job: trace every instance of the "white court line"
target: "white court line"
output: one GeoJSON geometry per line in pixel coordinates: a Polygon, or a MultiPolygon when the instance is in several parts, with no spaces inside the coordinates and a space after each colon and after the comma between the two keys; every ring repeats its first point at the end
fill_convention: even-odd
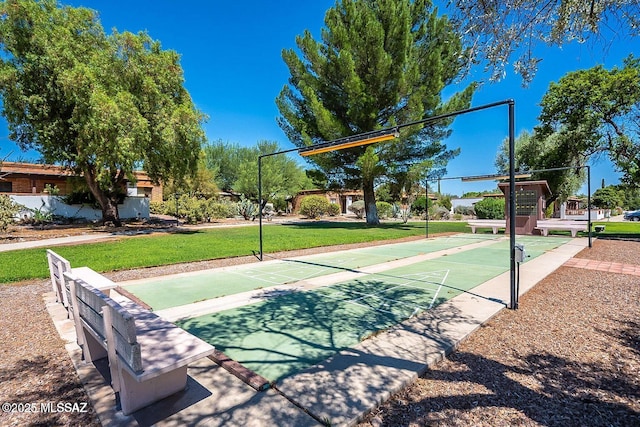
{"type": "MultiPolygon", "coordinates": [[[[414,309],[414,314],[418,309],[427,310],[432,308],[436,298],[448,276],[450,270],[440,270],[445,272],[444,277],[440,276],[441,280],[437,289],[432,289],[419,286],[411,286],[411,284],[420,281],[424,282],[426,278],[431,278],[436,276],[433,272],[426,274],[422,273],[420,278],[411,279],[404,283],[400,283],[382,291],[374,293],[367,293],[354,290],[349,290],[350,294],[362,295],[358,298],[346,299],[340,298],[340,295],[347,295],[346,291],[334,291],[324,294],[333,299],[343,302],[390,314],[395,314],[391,311],[357,302],[369,297],[383,301],[387,301],[402,306],[408,306],[414,309]],[[408,288],[417,289],[423,291],[435,291],[435,294],[428,308],[420,305],[415,305],[390,298],[383,297],[384,294],[397,288],[408,288]]],[[[408,276],[415,276],[421,273],[415,273],[408,276]]],[[[402,278],[408,278],[406,275],[402,278]]]]}
{"type": "Polygon", "coordinates": [[[433,306],[437,297],[441,290],[449,274],[450,270],[447,270],[447,271],[438,288],[435,293],[431,302],[428,308],[429,309],[431,309],[433,306]]]}
{"type": "Polygon", "coordinates": [[[311,278],[324,275],[330,271],[343,269],[342,265],[351,262],[357,261],[357,258],[341,258],[333,265],[322,265],[309,262],[302,263],[294,261],[283,260],[283,262],[290,262],[295,264],[288,265],[289,268],[283,268],[278,272],[265,273],[257,269],[253,269],[231,272],[250,279],[263,281],[275,285],[284,284],[301,281],[311,278]],[[289,272],[294,272],[298,273],[306,269],[311,271],[301,277],[299,274],[292,275],[286,274],[289,272]],[[271,281],[264,278],[269,276],[282,278],[282,280],[276,281],[271,281]]]}
{"type": "MultiPolygon", "coordinates": [[[[341,299],[330,294],[324,294],[329,297],[337,300],[341,302],[363,307],[369,309],[390,314],[394,314],[392,311],[374,307],[370,305],[363,304],[356,301],[363,299],[368,296],[384,301],[390,301],[395,303],[401,306],[408,306],[414,309],[414,313],[418,309],[426,309],[418,305],[410,306],[409,304],[399,301],[391,299],[383,298],[375,294],[367,294],[361,293],[364,296],[354,299],[341,299]]],[[[335,292],[335,294],[341,293],[343,292],[335,292]]]]}

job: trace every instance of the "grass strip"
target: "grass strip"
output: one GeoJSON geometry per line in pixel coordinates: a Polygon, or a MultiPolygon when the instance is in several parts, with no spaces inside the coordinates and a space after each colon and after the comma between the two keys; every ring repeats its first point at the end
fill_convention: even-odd
{"type": "MultiPolygon", "coordinates": [[[[87,266],[99,272],[104,272],[249,255],[259,249],[258,225],[245,227],[205,229],[168,234],[158,234],[136,237],[124,237],[106,242],[55,247],[55,251],[69,260],[73,266],[87,266]]],[[[425,234],[425,223],[386,223],[379,226],[368,226],[364,223],[310,222],[297,225],[270,225],[263,227],[263,250],[267,253],[315,247],[396,239],[425,234]]],[[[44,247],[6,252],[0,252],[0,283],[4,284],[25,280],[45,278],[49,276],[44,247]]],[[[456,232],[469,232],[466,222],[429,222],[429,233],[456,232]]]]}

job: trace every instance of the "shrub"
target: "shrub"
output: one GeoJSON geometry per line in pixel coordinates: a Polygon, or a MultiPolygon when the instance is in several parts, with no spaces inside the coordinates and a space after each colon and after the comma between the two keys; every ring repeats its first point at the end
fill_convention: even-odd
{"type": "Polygon", "coordinates": [[[461,221],[463,219],[463,215],[459,213],[454,213],[453,216],[453,220],[457,221],[461,221]]]}
{"type": "Polygon", "coordinates": [[[421,215],[425,213],[426,209],[426,196],[420,196],[416,198],[416,200],[412,203],[411,208],[411,210],[418,215],[421,215]]]}
{"type": "Polygon", "coordinates": [[[317,195],[313,195],[311,196],[307,196],[302,199],[300,206],[300,214],[305,216],[309,218],[319,219],[323,215],[329,211],[330,202],[324,197],[317,195]]]}
{"type": "Polygon", "coordinates": [[[454,214],[465,215],[469,216],[474,215],[475,215],[475,212],[473,206],[456,206],[454,209],[454,214]]]}
{"type": "Polygon", "coordinates": [[[11,223],[15,222],[15,215],[19,212],[20,206],[12,201],[9,196],[5,195],[0,195],[0,232],[5,231],[11,223]]]}
{"type": "Polygon", "coordinates": [[[452,207],[451,195],[441,195],[443,194],[439,195],[437,203],[441,206],[445,208],[450,211],[452,207]]]}
{"type": "Polygon", "coordinates": [[[363,200],[359,200],[354,202],[348,207],[348,210],[354,213],[358,219],[362,219],[364,217],[365,211],[365,204],[363,200]]]}
{"type": "Polygon", "coordinates": [[[150,213],[155,214],[166,214],[165,211],[166,207],[165,206],[165,202],[157,201],[151,201],[150,204],[150,213]]]}
{"type": "Polygon", "coordinates": [[[237,211],[235,204],[228,202],[222,201],[218,201],[214,199],[209,199],[206,203],[206,215],[209,220],[216,219],[222,219],[227,218],[234,217],[237,211]]]}
{"type": "Polygon", "coordinates": [[[505,216],[505,199],[501,198],[485,198],[475,204],[475,210],[477,218],[482,219],[503,219],[505,216]]]}
{"type": "Polygon", "coordinates": [[[182,195],[178,200],[178,218],[182,219],[185,223],[194,224],[202,222],[205,216],[205,209],[206,200],[202,200],[188,195],[182,195]]]}
{"type": "Polygon", "coordinates": [[[335,203],[330,203],[329,207],[327,212],[329,216],[336,216],[340,215],[341,211],[341,206],[335,203]]]}
{"type": "Polygon", "coordinates": [[[431,206],[433,207],[430,206],[429,213],[430,219],[437,220],[448,220],[450,215],[450,211],[445,207],[436,205],[431,206]]]}
{"type": "Polygon", "coordinates": [[[272,201],[273,206],[276,212],[286,212],[288,207],[288,205],[287,201],[284,196],[276,196],[272,201]]]}
{"type": "Polygon", "coordinates": [[[381,218],[388,218],[393,216],[393,206],[389,203],[382,201],[378,201],[380,202],[376,202],[376,207],[378,212],[378,216],[381,218]]]}

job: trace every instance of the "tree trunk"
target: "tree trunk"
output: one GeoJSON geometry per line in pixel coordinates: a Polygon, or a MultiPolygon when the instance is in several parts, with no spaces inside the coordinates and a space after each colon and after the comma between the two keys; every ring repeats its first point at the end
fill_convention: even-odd
{"type": "Polygon", "coordinates": [[[363,186],[365,207],[366,217],[366,221],[368,225],[379,225],[380,223],[377,211],[374,188],[373,178],[369,178],[365,177],[363,180],[363,186]]]}
{"type": "Polygon", "coordinates": [[[84,168],[84,174],[85,180],[91,192],[101,206],[102,216],[102,224],[107,225],[111,224],[119,228],[122,224],[119,215],[116,197],[110,197],[101,190],[95,178],[95,171],[89,168],[84,168]]]}
{"type": "Polygon", "coordinates": [[[117,200],[112,200],[111,198],[105,197],[105,202],[101,203],[102,217],[102,221],[104,225],[112,224],[117,227],[119,227],[123,224],[119,218],[119,214],[118,209],[117,200]]]}

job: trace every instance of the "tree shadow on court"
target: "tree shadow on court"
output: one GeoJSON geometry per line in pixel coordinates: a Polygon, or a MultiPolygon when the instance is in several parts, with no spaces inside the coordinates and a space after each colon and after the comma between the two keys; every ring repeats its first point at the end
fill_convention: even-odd
{"type": "MultiPolygon", "coordinates": [[[[564,358],[543,351],[517,359],[511,364],[503,363],[481,355],[465,352],[456,352],[447,357],[453,363],[441,370],[436,365],[422,376],[424,383],[413,387],[427,387],[429,381],[435,381],[449,383],[450,394],[416,400],[401,398],[390,400],[386,411],[377,416],[380,425],[424,425],[437,426],[460,425],[473,421],[482,415],[482,408],[500,407],[513,409],[521,414],[514,413],[513,424],[521,425],[532,421],[540,425],[555,426],[623,426],[640,425],[640,411],[632,403],[640,401],[640,389],[637,376],[625,375],[618,363],[586,363],[564,358]],[[461,411],[476,411],[475,417],[466,421],[461,411]],[[479,392],[467,393],[469,387],[474,387],[479,392]]],[[[638,322],[625,322],[616,332],[607,334],[621,342],[633,352],[639,355],[638,322]]]]}
{"type": "Polygon", "coordinates": [[[363,340],[395,325],[423,310],[416,301],[415,289],[399,287],[386,291],[384,300],[371,295],[378,289],[385,289],[390,286],[376,280],[364,280],[342,285],[325,287],[312,291],[302,291],[285,293],[277,292],[267,300],[219,313],[199,317],[179,322],[182,328],[212,344],[218,349],[269,380],[279,380],[328,358],[342,350],[352,348],[363,340]]]}

